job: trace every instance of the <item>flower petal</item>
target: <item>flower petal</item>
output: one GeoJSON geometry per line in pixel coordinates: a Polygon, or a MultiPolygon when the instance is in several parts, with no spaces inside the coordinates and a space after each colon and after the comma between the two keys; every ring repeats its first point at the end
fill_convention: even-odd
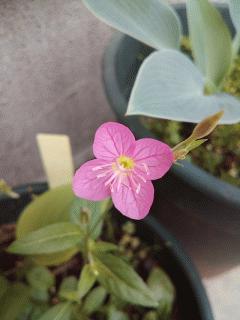
{"type": "Polygon", "coordinates": [[[105,186],[106,177],[99,178],[95,177],[97,176],[97,172],[92,169],[103,165],[109,164],[107,162],[99,159],[93,159],[95,160],[88,161],[81,166],[76,172],[73,179],[73,191],[76,196],[89,200],[95,201],[99,201],[105,199],[111,195],[109,187],[105,186]]]}
{"type": "Polygon", "coordinates": [[[93,146],[93,152],[96,158],[107,160],[113,160],[117,157],[121,155],[127,155],[125,156],[131,155],[134,149],[135,145],[135,140],[134,136],[130,130],[125,126],[121,124],[114,122],[107,122],[100,126],[96,132],[94,141],[93,146]]]}
{"type": "Polygon", "coordinates": [[[154,188],[151,181],[147,181],[147,182],[141,185],[140,193],[136,193],[134,190],[123,184],[120,186],[119,190],[115,190],[112,194],[112,199],[115,206],[122,214],[132,219],[139,220],[144,218],[148,214],[154,199],[154,188]]]}
{"type": "Polygon", "coordinates": [[[134,159],[138,166],[138,169],[141,168],[141,171],[145,171],[147,174],[146,178],[149,180],[153,180],[161,178],[170,168],[172,166],[174,159],[173,153],[170,147],[166,144],[154,139],[149,138],[145,138],[137,141],[133,156],[134,159]]]}

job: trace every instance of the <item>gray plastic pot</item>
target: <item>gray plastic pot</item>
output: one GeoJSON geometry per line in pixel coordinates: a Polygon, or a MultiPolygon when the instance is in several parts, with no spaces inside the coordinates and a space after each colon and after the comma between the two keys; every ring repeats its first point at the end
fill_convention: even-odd
{"type": "MultiPolygon", "coordinates": [[[[161,245],[161,251],[157,257],[162,267],[164,268],[171,278],[175,286],[177,294],[177,299],[179,308],[180,320],[214,320],[209,302],[204,288],[198,273],[193,265],[191,260],[186,254],[177,240],[163,227],[153,218],[149,217],[148,219],[136,222],[137,230],[137,234],[147,243],[151,245],[153,243],[161,245]]],[[[0,224],[15,222],[23,208],[30,202],[32,193],[35,194],[40,194],[47,190],[47,184],[43,183],[37,183],[20,186],[14,190],[21,195],[19,199],[11,199],[6,197],[0,196],[0,224]]],[[[117,213],[116,216],[120,223],[127,220],[117,213]]]]}
{"type": "MultiPolygon", "coordinates": [[[[166,177],[157,183],[157,187],[158,191],[166,201],[173,203],[179,209],[192,215],[198,216],[209,223],[229,234],[236,235],[240,235],[240,189],[220,180],[191,163],[184,161],[184,167],[174,166],[166,177]]],[[[115,113],[119,121],[127,125],[135,134],[139,138],[153,136],[141,123],[138,117],[133,116],[125,117],[129,97],[140,63],[137,57],[144,50],[150,53],[152,50],[145,47],[139,42],[129,37],[116,32],[105,53],[103,63],[103,76],[106,94],[111,107],[115,113]]],[[[184,34],[188,34],[186,15],[186,9],[184,4],[180,4],[175,6],[183,25],[184,34]]],[[[229,12],[227,6],[223,4],[217,6],[223,15],[232,32],[234,29],[230,19],[229,12]]]]}

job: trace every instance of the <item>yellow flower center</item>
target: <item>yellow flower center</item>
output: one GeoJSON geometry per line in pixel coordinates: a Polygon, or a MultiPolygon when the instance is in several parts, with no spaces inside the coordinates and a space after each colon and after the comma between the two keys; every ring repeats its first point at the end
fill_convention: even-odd
{"type": "Polygon", "coordinates": [[[129,157],[125,156],[122,156],[118,157],[117,161],[119,165],[125,169],[133,169],[135,164],[133,159],[129,157]]]}

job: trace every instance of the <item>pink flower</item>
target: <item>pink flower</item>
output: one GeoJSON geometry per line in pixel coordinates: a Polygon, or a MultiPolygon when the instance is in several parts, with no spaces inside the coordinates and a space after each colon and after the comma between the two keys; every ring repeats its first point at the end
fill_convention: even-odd
{"type": "Polygon", "coordinates": [[[124,215],[133,219],[143,219],[148,213],[153,202],[154,194],[154,189],[151,180],[159,179],[169,170],[174,161],[173,152],[169,146],[157,140],[146,138],[136,141],[133,134],[128,128],[121,124],[113,122],[109,122],[100,126],[96,132],[93,147],[93,152],[96,158],[83,164],[76,172],[73,181],[73,191],[79,197],[95,201],[99,201],[107,198],[111,196],[115,207],[124,215]]]}

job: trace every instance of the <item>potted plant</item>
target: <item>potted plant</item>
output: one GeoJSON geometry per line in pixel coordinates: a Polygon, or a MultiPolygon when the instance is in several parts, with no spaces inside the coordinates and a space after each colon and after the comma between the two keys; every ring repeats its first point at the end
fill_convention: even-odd
{"type": "MultiPolygon", "coordinates": [[[[96,158],[85,163],[75,173],[72,185],[64,185],[47,190],[47,184],[36,184],[24,186],[13,190],[1,181],[1,192],[8,195],[0,198],[1,219],[0,234],[0,320],[29,320],[122,319],[175,319],[193,319],[213,320],[212,315],[206,295],[198,275],[188,258],[174,239],[153,218],[140,222],[131,222],[119,216],[117,210],[112,209],[112,204],[124,215],[136,220],[142,219],[148,214],[152,204],[154,192],[151,180],[162,177],[169,169],[173,163],[204,142],[204,137],[214,129],[223,114],[219,113],[205,119],[196,126],[189,138],[172,149],[167,145],[154,139],[141,139],[136,141],[131,131],[126,127],[117,123],[105,123],[97,130],[93,145],[93,151],[96,158]]],[[[53,164],[53,158],[48,161],[53,164]]]]}
{"type": "Polygon", "coordinates": [[[159,183],[159,192],[164,193],[164,197],[182,209],[233,235],[239,235],[240,192],[239,187],[239,135],[240,103],[237,97],[239,93],[239,60],[238,56],[239,42],[239,1],[229,0],[231,18],[226,4],[216,5],[216,9],[208,0],[193,1],[187,0],[186,4],[170,6],[164,1],[142,1],[134,2],[126,0],[121,2],[102,1],[84,0],[85,4],[95,15],[115,28],[131,36],[116,35],[105,54],[103,72],[106,92],[111,105],[120,120],[126,124],[140,137],[147,136],[163,137],[170,143],[175,143],[191,130],[191,123],[197,122],[199,117],[208,115],[213,110],[225,109],[225,114],[218,129],[208,143],[207,148],[198,148],[192,155],[192,162],[184,161],[183,168],[173,167],[168,178],[159,183]],[[188,40],[181,35],[189,35],[190,30],[190,47],[188,40]],[[232,42],[230,32],[235,37],[232,42]],[[129,116],[125,118],[126,111],[129,116]],[[152,53],[153,49],[158,50],[152,53]],[[162,120],[169,119],[174,121],[162,120]]]}
{"type": "MultiPolygon", "coordinates": [[[[86,227],[86,209],[89,214],[100,214],[101,205],[94,206],[89,202],[80,203],[71,192],[70,186],[57,188],[47,191],[47,184],[31,184],[14,189],[20,195],[19,199],[12,199],[2,196],[0,201],[1,213],[14,219],[6,224],[0,225],[0,257],[0,297],[1,305],[0,314],[2,320],[29,319],[67,319],[133,319],[133,313],[136,319],[169,319],[168,314],[172,315],[172,319],[186,319],[213,320],[213,318],[207,297],[197,272],[177,241],[161,226],[152,218],[133,224],[125,219],[116,219],[117,212],[107,212],[103,226],[104,232],[97,238],[98,254],[119,256],[127,255],[123,261],[127,260],[145,279],[151,274],[147,284],[154,286],[155,294],[161,296],[161,311],[156,312],[156,308],[133,305],[120,297],[109,293],[112,289],[105,283],[93,285],[93,275],[88,274],[88,267],[84,267],[80,250],[76,249],[77,242],[63,252],[64,241],[59,233],[54,232],[55,238],[52,249],[42,247],[41,252],[52,251],[46,256],[38,254],[40,250],[36,248],[36,255],[13,255],[3,251],[15,237],[15,226],[13,222],[17,221],[17,233],[19,237],[22,232],[31,237],[38,230],[40,221],[45,220],[41,225],[42,231],[46,230],[48,235],[51,228],[64,224],[73,226],[76,230],[81,227],[86,227]],[[56,215],[57,210],[64,211],[57,203],[62,202],[63,190],[70,217],[56,215]],[[119,231],[113,243],[102,242],[101,239],[110,241],[111,230],[113,226],[119,231]],[[58,262],[52,260],[56,256],[64,258],[58,262]],[[48,198],[53,202],[50,210],[48,198]],[[47,209],[43,211],[37,210],[38,206],[42,208],[47,209]],[[114,215],[113,225],[109,224],[114,215]],[[76,318],[70,318],[75,312],[76,318]],[[70,197],[73,202],[69,205],[70,197]]],[[[130,294],[139,295],[135,289],[128,288],[129,274],[122,269],[123,281],[117,277],[115,290],[121,295],[121,286],[124,287],[123,295],[133,298],[130,294]]],[[[106,270],[105,276],[111,277],[118,270],[106,270]]],[[[15,241],[12,251],[22,251],[15,241]]]]}

